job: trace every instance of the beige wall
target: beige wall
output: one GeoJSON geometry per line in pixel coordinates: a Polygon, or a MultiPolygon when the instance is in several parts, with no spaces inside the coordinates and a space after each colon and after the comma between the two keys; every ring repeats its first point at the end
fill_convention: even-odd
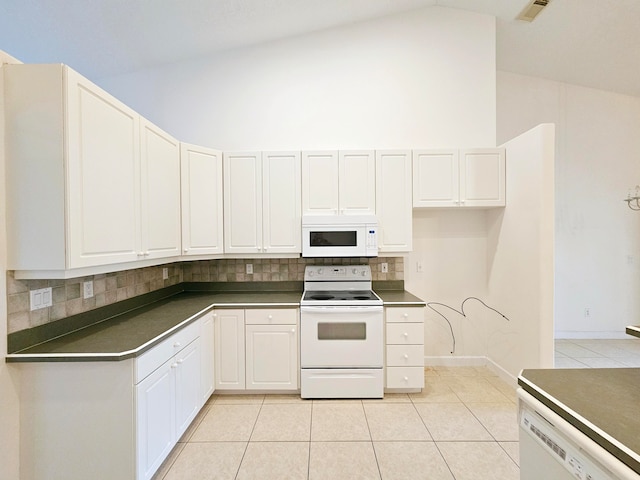
{"type": "MultiPolygon", "coordinates": [[[[19,476],[19,406],[17,377],[7,363],[0,359],[0,480],[18,480],[19,476]]],[[[7,332],[6,273],[6,246],[4,190],[5,186],[4,171],[4,137],[3,76],[0,68],[0,222],[0,355],[4,356],[7,351],[7,332]]],[[[9,63],[19,63],[14,59],[0,50],[0,64],[9,63]]]]}

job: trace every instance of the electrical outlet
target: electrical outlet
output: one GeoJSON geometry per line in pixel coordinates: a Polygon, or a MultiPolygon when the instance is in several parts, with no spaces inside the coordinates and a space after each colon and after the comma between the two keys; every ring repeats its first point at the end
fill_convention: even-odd
{"type": "Polygon", "coordinates": [[[168,272],[168,268],[166,267],[165,266],[162,270],[162,274],[163,280],[167,280],[169,277],[168,272]]]}
{"type": "Polygon", "coordinates": [[[590,308],[588,307],[587,306],[584,310],[584,317],[586,318],[590,317],[590,308]]]}
{"type": "Polygon", "coordinates": [[[383,273],[388,273],[388,263],[381,263],[380,266],[380,271],[383,273]]]}
{"type": "Polygon", "coordinates": [[[419,262],[416,262],[416,272],[418,273],[422,273],[423,271],[423,265],[421,261],[417,261],[419,262]]]}
{"type": "Polygon", "coordinates": [[[253,264],[246,264],[246,274],[253,274],[253,264]]]}
{"type": "Polygon", "coordinates": [[[94,296],[93,287],[93,281],[87,281],[83,282],[83,298],[86,299],[90,298],[94,296]]]}
{"type": "Polygon", "coordinates": [[[32,311],[52,306],[52,287],[40,289],[30,291],[30,310],[32,311]]]}

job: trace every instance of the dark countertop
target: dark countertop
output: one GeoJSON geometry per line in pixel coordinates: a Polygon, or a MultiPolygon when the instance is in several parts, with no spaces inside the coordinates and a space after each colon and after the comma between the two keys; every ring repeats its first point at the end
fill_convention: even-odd
{"type": "Polygon", "coordinates": [[[192,322],[212,308],[258,308],[299,307],[301,292],[183,292],[170,297],[67,334],[7,356],[6,362],[61,361],[116,361],[138,356],[176,331],[192,322]]]}
{"type": "Polygon", "coordinates": [[[633,336],[640,338],[640,325],[633,325],[631,326],[627,326],[626,329],[626,333],[633,336]]]}
{"type": "Polygon", "coordinates": [[[385,306],[425,306],[426,302],[405,290],[380,290],[376,289],[375,292],[383,301],[385,306]]]}
{"type": "MultiPolygon", "coordinates": [[[[22,362],[111,361],[122,360],[140,355],[178,330],[186,326],[213,308],[299,308],[302,291],[291,290],[279,291],[192,291],[184,291],[116,315],[51,339],[7,355],[6,361],[14,363],[22,362]]],[[[424,306],[425,302],[410,293],[403,290],[380,289],[375,291],[383,299],[385,306],[424,306]]]]}
{"type": "Polygon", "coordinates": [[[553,369],[523,370],[518,380],[519,385],[526,391],[608,451],[640,475],[640,418],[637,412],[640,401],[640,368],[615,369],[553,369]]]}

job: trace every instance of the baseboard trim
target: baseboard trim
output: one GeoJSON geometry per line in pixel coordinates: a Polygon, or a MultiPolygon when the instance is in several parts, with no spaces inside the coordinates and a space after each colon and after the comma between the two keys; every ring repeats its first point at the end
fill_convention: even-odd
{"type": "Polygon", "coordinates": [[[594,332],[574,331],[555,331],[554,337],[556,340],[561,339],[628,339],[631,337],[623,331],[619,331],[598,331],[594,332]]]}
{"type": "Polygon", "coordinates": [[[425,356],[424,361],[425,367],[434,366],[449,366],[453,367],[474,366],[484,366],[494,373],[500,378],[511,385],[517,386],[517,377],[511,374],[497,363],[485,356],[459,356],[453,357],[445,356],[425,356]]]}

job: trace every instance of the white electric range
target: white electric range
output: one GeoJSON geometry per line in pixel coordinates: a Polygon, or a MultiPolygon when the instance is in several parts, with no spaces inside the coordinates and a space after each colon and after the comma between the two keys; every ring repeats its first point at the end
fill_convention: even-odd
{"type": "Polygon", "coordinates": [[[383,302],[372,289],[371,268],[367,265],[306,266],[300,321],[301,394],[302,398],[383,398],[383,302]]]}

